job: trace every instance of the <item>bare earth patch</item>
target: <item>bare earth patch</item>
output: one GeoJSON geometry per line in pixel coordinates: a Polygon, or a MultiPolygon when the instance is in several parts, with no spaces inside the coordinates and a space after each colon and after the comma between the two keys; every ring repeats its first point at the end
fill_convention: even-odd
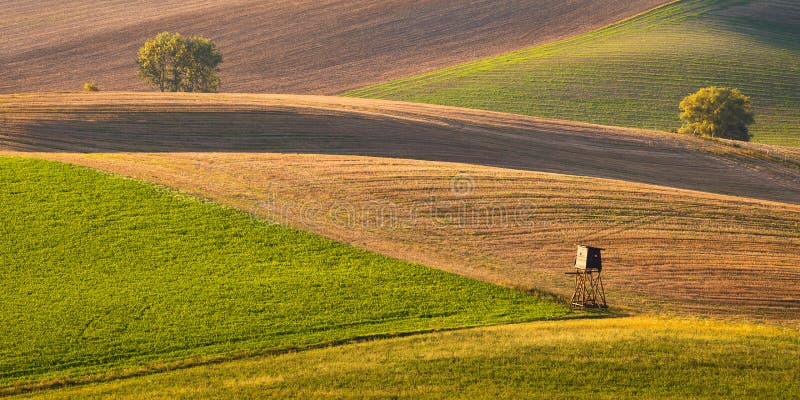
{"type": "Polygon", "coordinates": [[[341,1],[329,0],[269,1],[239,0],[139,1],[14,0],[5,2],[0,22],[0,93],[65,90],[78,90],[85,81],[96,81],[101,90],[151,90],[134,77],[136,51],[146,39],[162,31],[177,31],[190,35],[204,35],[216,41],[225,59],[222,68],[222,90],[230,92],[266,92],[330,94],[495,55],[590,31],[663,4],[667,0],[485,0],[465,2],[446,0],[393,0],[341,1]]]}

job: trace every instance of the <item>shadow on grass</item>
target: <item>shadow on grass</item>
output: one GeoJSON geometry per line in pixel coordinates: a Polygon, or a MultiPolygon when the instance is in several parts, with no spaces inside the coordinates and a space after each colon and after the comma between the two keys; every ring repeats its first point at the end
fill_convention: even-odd
{"type": "Polygon", "coordinates": [[[236,352],[227,354],[188,359],[166,363],[150,363],[131,369],[118,370],[105,373],[97,373],[76,377],[63,377],[47,379],[34,382],[21,383],[0,389],[0,396],[10,396],[27,394],[55,389],[116,381],[179,370],[263,357],[277,356],[286,354],[342,346],[381,340],[393,339],[439,333],[460,331],[497,326],[525,324],[536,322],[584,319],[596,319],[622,317],[627,315],[618,314],[613,311],[592,312],[583,310],[574,310],[562,316],[507,323],[503,323],[467,326],[455,328],[430,329],[407,332],[387,333],[361,336],[302,346],[297,346],[259,351],[236,352]]]}

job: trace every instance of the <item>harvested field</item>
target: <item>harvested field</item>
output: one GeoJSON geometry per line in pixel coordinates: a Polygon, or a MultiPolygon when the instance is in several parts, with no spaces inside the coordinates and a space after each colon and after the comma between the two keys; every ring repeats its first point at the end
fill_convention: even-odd
{"type": "Polygon", "coordinates": [[[3,97],[4,147],[12,153],[67,161],[163,184],[370,250],[500,284],[569,294],[569,280],[562,275],[572,261],[575,243],[589,242],[608,248],[606,278],[611,302],[635,310],[662,310],[731,316],[749,319],[796,320],[800,312],[800,269],[793,254],[800,252],[800,207],[796,190],[797,172],[788,162],[771,161],[755,147],[736,148],[722,142],[506,115],[410,104],[300,96],[162,96],[117,94],[113,105],[101,96],[3,97]],[[693,176],[695,188],[725,193],[725,186],[734,185],[741,194],[785,203],[675,189],[693,176]],[[554,157],[559,150],[588,157],[554,157]],[[649,179],[658,181],[662,186],[641,184],[649,179]],[[501,165],[517,170],[473,164],[501,165]],[[544,173],[536,170],[554,170],[563,174],[544,173]],[[592,152],[598,142],[604,151],[592,152]]]}
{"type": "Polygon", "coordinates": [[[800,267],[794,255],[800,253],[800,206],[715,195],[609,180],[448,163],[350,156],[290,155],[263,153],[126,153],[104,154],[36,153],[32,155],[88,166],[162,184],[223,203],[275,221],[384,254],[503,285],[569,294],[570,280],[563,275],[573,261],[576,243],[591,243],[608,249],[605,277],[611,303],[638,311],[673,310],[730,317],[733,308],[736,316],[751,319],[796,320],[800,312],[800,267]]]}
{"type": "Polygon", "coordinates": [[[743,146],[666,133],[633,130],[447,107],[372,100],[290,95],[218,95],[103,93],[95,94],[0,95],[0,149],[23,151],[84,152],[255,152],[343,154],[456,162],[614,179],[800,204],[800,161],[793,152],[780,152],[778,147],[743,146]]]}
{"type": "Polygon", "coordinates": [[[136,51],[147,38],[165,30],[204,35],[216,41],[225,58],[222,68],[222,90],[238,92],[284,92],[329,94],[494,55],[590,31],[663,4],[666,0],[614,0],[601,2],[586,0],[485,0],[466,2],[443,0],[370,0],[357,2],[329,0],[272,1],[236,0],[140,1],[13,0],[4,2],[0,23],[0,93],[66,90],[79,90],[84,81],[95,80],[102,90],[145,90],[149,88],[134,77],[136,51]]]}

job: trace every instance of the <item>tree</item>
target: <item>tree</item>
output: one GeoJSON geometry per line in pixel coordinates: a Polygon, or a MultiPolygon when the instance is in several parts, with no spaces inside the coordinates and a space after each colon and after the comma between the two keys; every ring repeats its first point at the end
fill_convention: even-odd
{"type": "Polygon", "coordinates": [[[179,33],[173,34],[166,32],[162,32],[146,42],[139,50],[137,60],[139,67],[137,74],[140,78],[149,83],[156,85],[163,92],[167,90],[174,91],[178,91],[177,55],[178,51],[183,45],[184,39],[179,33]]]}
{"type": "Polygon", "coordinates": [[[180,58],[179,56],[182,80],[182,90],[190,92],[216,92],[220,84],[220,80],[215,73],[219,71],[217,66],[222,62],[222,57],[216,49],[214,43],[209,39],[201,37],[193,37],[186,41],[186,50],[180,58]]]}
{"type": "Polygon", "coordinates": [[[682,110],[680,117],[684,123],[678,132],[703,136],[716,137],[746,141],[750,139],[748,125],[753,124],[755,121],[750,98],[736,88],[708,87],[688,96],[681,101],[680,106],[682,110]]]}
{"type": "Polygon", "coordinates": [[[162,32],[146,42],[138,52],[137,63],[139,67],[137,74],[141,79],[158,87],[161,91],[184,92],[217,92],[221,80],[215,74],[220,71],[218,67],[223,59],[212,41],[206,38],[197,36],[187,38],[178,33],[162,32]]]}
{"type": "Polygon", "coordinates": [[[90,92],[94,92],[99,91],[99,89],[96,83],[92,81],[93,82],[85,82],[83,85],[84,91],[90,92]]]}

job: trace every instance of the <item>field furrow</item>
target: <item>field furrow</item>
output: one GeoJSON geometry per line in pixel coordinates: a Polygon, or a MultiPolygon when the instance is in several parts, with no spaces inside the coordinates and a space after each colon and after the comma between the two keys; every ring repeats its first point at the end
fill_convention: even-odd
{"type": "Polygon", "coordinates": [[[5,3],[0,23],[0,93],[79,90],[84,81],[95,81],[102,90],[148,90],[147,86],[135,77],[137,49],[149,38],[162,31],[177,31],[187,35],[203,35],[215,41],[224,57],[221,71],[223,92],[305,93],[331,94],[503,53],[590,31],[663,4],[668,0],[608,0],[601,2],[585,0],[484,0],[465,2],[445,0],[389,0],[345,1],[328,0],[270,1],[240,0],[98,1],[14,0],[5,3]]]}

